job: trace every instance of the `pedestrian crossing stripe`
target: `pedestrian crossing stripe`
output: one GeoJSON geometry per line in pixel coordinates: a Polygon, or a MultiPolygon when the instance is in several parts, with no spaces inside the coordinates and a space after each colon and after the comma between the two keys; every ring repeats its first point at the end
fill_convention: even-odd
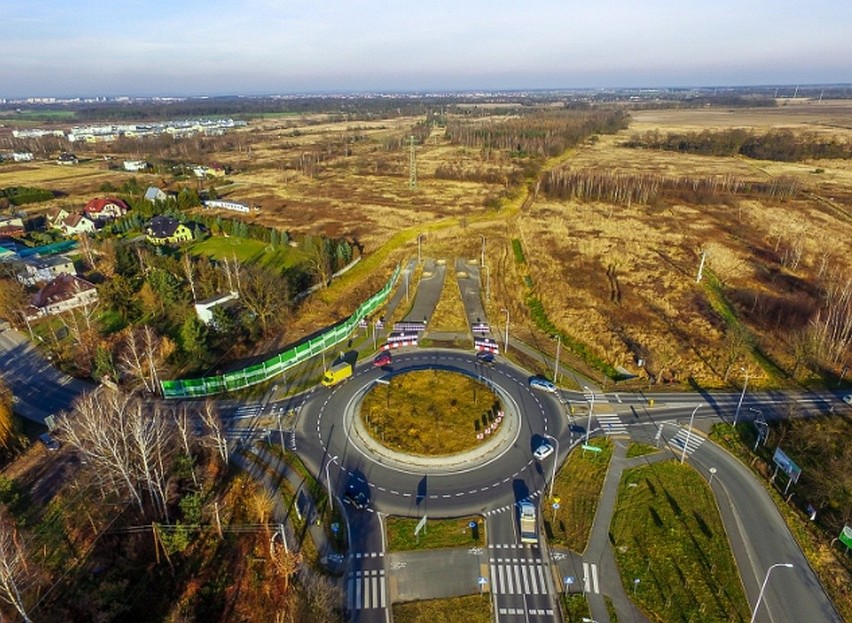
{"type": "Polygon", "coordinates": [[[242,405],[235,410],[233,418],[231,419],[248,418],[258,415],[263,409],[263,405],[258,403],[254,404],[242,405]]]}
{"type": "Polygon", "coordinates": [[[675,436],[668,441],[669,446],[682,453],[684,449],[686,445],[686,454],[691,455],[703,443],[704,439],[700,436],[682,429],[680,429],[675,436]]]}
{"type": "Polygon", "coordinates": [[[627,427],[616,414],[599,414],[595,416],[605,434],[627,434],[627,427]]]}
{"type": "Polygon", "coordinates": [[[584,592],[589,593],[594,593],[596,594],[600,592],[599,587],[597,565],[594,563],[583,562],[583,570],[584,576],[583,580],[584,584],[584,592]]]}
{"type": "Polygon", "coordinates": [[[520,608],[508,608],[502,607],[498,609],[500,615],[516,615],[525,616],[528,614],[534,616],[553,616],[554,612],[552,609],[532,609],[527,610],[520,608]]]}
{"type": "Polygon", "coordinates": [[[359,570],[349,573],[347,577],[347,609],[352,610],[357,610],[387,607],[387,595],[384,569],[375,569],[371,570],[359,570]]]}
{"type": "Polygon", "coordinates": [[[546,575],[546,567],[544,563],[532,561],[528,565],[521,562],[509,562],[516,559],[498,559],[490,560],[490,571],[492,586],[492,592],[497,595],[505,595],[520,594],[531,595],[547,594],[546,575]]]}

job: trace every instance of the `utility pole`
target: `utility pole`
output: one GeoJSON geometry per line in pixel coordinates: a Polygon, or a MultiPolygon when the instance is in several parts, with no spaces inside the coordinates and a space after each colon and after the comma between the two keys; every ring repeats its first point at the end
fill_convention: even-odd
{"type": "Polygon", "coordinates": [[[415,136],[411,134],[409,141],[410,148],[409,151],[409,170],[410,168],[409,185],[410,189],[416,188],[417,180],[415,150],[415,136]]]}
{"type": "Polygon", "coordinates": [[[706,257],[706,250],[702,250],[702,253],[696,281],[697,283],[701,281],[703,272],[703,268],[705,263],[706,257]]]}
{"type": "Polygon", "coordinates": [[[485,264],[485,250],[486,238],[484,235],[480,234],[481,242],[481,249],[480,266],[484,266],[485,264]]]}
{"type": "Polygon", "coordinates": [[[745,379],[744,384],[741,395],[738,402],[733,422],[733,426],[736,427],[737,422],[740,411],[746,390],[749,378],[748,369],[744,368],[742,369],[745,373],[745,379]]]}

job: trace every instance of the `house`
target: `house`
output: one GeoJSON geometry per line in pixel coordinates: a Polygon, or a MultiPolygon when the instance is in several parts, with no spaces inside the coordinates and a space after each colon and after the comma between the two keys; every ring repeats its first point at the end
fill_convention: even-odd
{"type": "Polygon", "coordinates": [[[24,259],[20,264],[20,268],[16,275],[18,280],[25,284],[30,286],[51,281],[62,275],[76,275],[76,270],[73,262],[68,256],[61,254],[45,257],[35,256],[24,259]]]}
{"type": "Polygon", "coordinates": [[[97,198],[89,201],[84,208],[84,211],[88,217],[94,221],[100,220],[103,221],[113,220],[122,216],[128,212],[129,207],[122,199],[106,198],[97,198]]]}
{"type": "Polygon", "coordinates": [[[86,232],[92,232],[96,230],[96,223],[90,218],[84,214],[75,213],[68,216],[58,225],[59,229],[67,236],[75,235],[86,232]]]}
{"type": "Polygon", "coordinates": [[[166,200],[168,196],[164,191],[156,187],[153,186],[148,188],[145,194],[145,199],[155,204],[166,200]]]}
{"type": "Polygon", "coordinates": [[[220,306],[232,301],[239,299],[239,294],[235,290],[225,294],[215,296],[195,303],[195,309],[198,316],[201,321],[208,325],[212,324],[213,320],[213,308],[220,306]]]}
{"type": "Polygon", "coordinates": [[[191,240],[193,237],[193,232],[191,228],[171,217],[163,215],[158,215],[151,219],[146,229],[146,236],[148,241],[155,245],[168,244],[177,244],[191,240]]]}
{"type": "Polygon", "coordinates": [[[12,237],[16,238],[24,235],[25,231],[24,221],[18,217],[0,217],[0,237],[12,237]]]}
{"type": "Polygon", "coordinates": [[[147,170],[149,164],[143,160],[129,160],[123,162],[123,167],[125,171],[135,172],[147,170]]]}
{"type": "Polygon", "coordinates": [[[36,318],[55,314],[96,302],[98,297],[97,290],[93,284],[75,275],[61,275],[36,292],[32,299],[32,303],[27,312],[28,318],[36,318]]]}
{"type": "Polygon", "coordinates": [[[64,207],[56,207],[47,212],[46,219],[48,226],[55,229],[61,229],[62,223],[71,215],[64,207]]]}
{"type": "Polygon", "coordinates": [[[14,162],[24,162],[33,161],[34,157],[33,153],[29,152],[12,152],[12,158],[14,162]]]}

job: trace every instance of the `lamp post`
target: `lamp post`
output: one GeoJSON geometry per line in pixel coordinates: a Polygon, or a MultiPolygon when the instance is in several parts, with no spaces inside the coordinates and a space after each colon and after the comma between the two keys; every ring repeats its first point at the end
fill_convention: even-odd
{"type": "Polygon", "coordinates": [[[336,461],[338,458],[337,454],[329,459],[326,463],[325,468],[326,479],[327,483],[328,499],[329,508],[331,507],[332,501],[331,485],[330,481],[329,472],[329,467],[332,461],[336,461]]]}
{"type": "Polygon", "coordinates": [[[560,354],[561,346],[561,335],[556,333],[557,345],[555,362],[554,379],[554,383],[558,385],[559,367],[560,354]]]}
{"type": "Polygon", "coordinates": [[[684,442],[681,460],[681,465],[684,462],[687,448],[691,437],[691,430],[695,414],[702,404],[697,405],[691,415],[688,429],[685,444],[684,442]]]}
{"type": "Polygon", "coordinates": [[[749,376],[748,369],[744,368],[740,368],[745,374],[745,379],[744,384],[741,395],[739,399],[734,418],[733,423],[734,428],[737,423],[740,411],[746,390],[749,376]]]}
{"type": "Polygon", "coordinates": [[[420,233],[417,238],[418,250],[418,266],[421,262],[421,240],[424,236],[425,234],[420,233]]]}
{"type": "Polygon", "coordinates": [[[486,273],[486,300],[490,302],[490,271],[488,266],[484,265],[482,267],[486,273]]]}
{"type": "Polygon", "coordinates": [[[559,447],[559,443],[557,438],[553,436],[545,434],[544,437],[551,440],[555,443],[555,448],[553,461],[552,476],[550,483],[549,494],[549,498],[552,499],[553,497],[553,490],[555,479],[557,462],[558,462],[559,447]]]}
{"type": "Polygon", "coordinates": [[[750,623],[754,623],[764,592],[766,586],[769,579],[770,574],[774,568],[779,567],[793,568],[793,563],[777,563],[770,566],[767,571],[758,596],[750,622],[750,623]]]}
{"type": "Polygon", "coordinates": [[[583,386],[585,390],[590,392],[591,398],[589,406],[589,410],[588,419],[586,430],[586,439],[585,444],[588,445],[589,439],[589,434],[591,426],[591,422],[595,396],[593,391],[587,386],[583,386]]]}
{"type": "Polygon", "coordinates": [[[406,302],[408,302],[409,296],[409,273],[408,269],[404,272],[405,282],[405,290],[406,302]]]}
{"type": "Polygon", "coordinates": [[[481,251],[480,266],[484,266],[485,264],[485,247],[486,239],[484,235],[480,234],[481,242],[481,251]]]}
{"type": "Polygon", "coordinates": [[[506,314],[506,318],[504,340],[504,353],[508,353],[509,339],[509,329],[510,315],[508,309],[501,310],[506,314]]]}

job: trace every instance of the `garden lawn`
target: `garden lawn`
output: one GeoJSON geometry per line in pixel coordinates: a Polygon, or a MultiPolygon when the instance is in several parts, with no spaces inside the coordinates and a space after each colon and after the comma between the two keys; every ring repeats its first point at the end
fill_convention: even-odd
{"type": "Polygon", "coordinates": [[[306,258],[302,253],[288,246],[273,245],[258,240],[236,237],[212,236],[188,247],[188,251],[194,255],[203,255],[217,260],[228,259],[235,257],[240,263],[249,265],[256,264],[280,273],[303,262],[306,258]]]}
{"type": "Polygon", "coordinates": [[[619,494],[611,525],[611,537],[623,584],[639,607],[653,619],[669,623],[695,621],[749,621],[750,612],[736,564],[710,488],[697,472],[672,460],[625,470],[619,489],[619,494]],[[634,593],[634,579],[640,579],[634,593]]]}

